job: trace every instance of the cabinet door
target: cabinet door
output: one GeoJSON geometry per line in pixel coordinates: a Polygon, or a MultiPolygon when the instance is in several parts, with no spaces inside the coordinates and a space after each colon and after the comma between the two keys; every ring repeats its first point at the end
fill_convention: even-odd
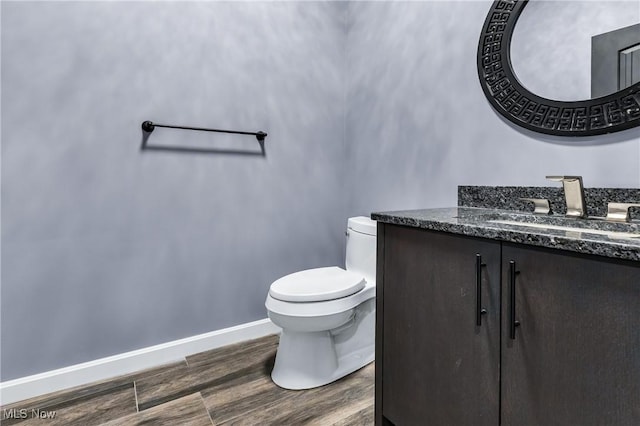
{"type": "Polygon", "coordinates": [[[377,319],[382,319],[382,361],[382,378],[382,416],[396,425],[465,426],[497,425],[499,404],[499,333],[500,243],[406,227],[386,225],[384,230],[383,259],[383,290],[382,311],[377,319]],[[480,267],[482,307],[488,312],[481,316],[481,326],[476,325],[476,254],[481,254],[485,266],[480,267]]]}
{"type": "Polygon", "coordinates": [[[581,256],[565,252],[503,244],[503,259],[502,388],[501,393],[502,425],[536,426],[640,425],[640,263],[618,261],[595,256],[581,256]],[[515,328],[515,340],[510,337],[511,305],[510,261],[515,261],[515,270],[520,271],[515,277],[515,319],[521,324],[515,328]]]}

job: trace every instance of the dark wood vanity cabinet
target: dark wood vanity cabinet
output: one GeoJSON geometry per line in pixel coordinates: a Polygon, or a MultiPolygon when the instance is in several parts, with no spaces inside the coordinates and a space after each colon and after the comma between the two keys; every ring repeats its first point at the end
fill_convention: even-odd
{"type": "Polygon", "coordinates": [[[477,426],[487,425],[540,426],[640,425],[640,267],[637,263],[488,240],[414,228],[380,223],[378,233],[376,368],[376,424],[414,425],[477,426]],[[477,324],[478,308],[487,312],[480,314],[481,324],[477,324]],[[511,339],[512,322],[518,322],[511,339]],[[477,305],[478,287],[482,306],[477,305]],[[515,305],[511,304],[513,287],[515,305]]]}
{"type": "Polygon", "coordinates": [[[599,425],[640,425],[640,265],[636,262],[623,262],[599,256],[586,256],[568,252],[503,243],[502,332],[501,393],[501,419],[503,425],[599,425]],[[510,265],[512,260],[518,273],[515,277],[515,319],[521,324],[515,328],[515,339],[510,338],[510,297],[511,292],[510,265]]]}
{"type": "Polygon", "coordinates": [[[382,371],[382,413],[390,420],[399,425],[497,425],[499,405],[500,321],[499,311],[500,243],[396,226],[384,225],[384,250],[382,264],[384,270],[383,297],[376,300],[384,304],[383,315],[379,316],[377,350],[382,349],[382,359],[377,355],[376,376],[382,371]],[[481,267],[481,298],[486,314],[481,315],[481,326],[476,326],[476,254],[480,254],[486,266],[481,267]]]}

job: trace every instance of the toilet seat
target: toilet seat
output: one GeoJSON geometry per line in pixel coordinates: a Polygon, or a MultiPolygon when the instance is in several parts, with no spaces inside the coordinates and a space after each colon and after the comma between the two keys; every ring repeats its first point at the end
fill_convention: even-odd
{"type": "Polygon", "coordinates": [[[358,274],[334,266],[332,267],[318,268],[301,271],[287,275],[275,281],[270,287],[269,294],[274,299],[287,302],[317,302],[334,300],[353,295],[363,289],[367,283],[364,277],[358,274]]]}

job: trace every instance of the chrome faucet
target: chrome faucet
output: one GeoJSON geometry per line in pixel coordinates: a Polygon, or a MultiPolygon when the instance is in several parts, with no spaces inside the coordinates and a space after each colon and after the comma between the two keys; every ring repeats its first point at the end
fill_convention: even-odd
{"type": "Polygon", "coordinates": [[[581,176],[546,176],[546,179],[554,181],[562,182],[567,207],[566,216],[574,218],[586,218],[587,216],[584,193],[583,185],[581,176]]]}

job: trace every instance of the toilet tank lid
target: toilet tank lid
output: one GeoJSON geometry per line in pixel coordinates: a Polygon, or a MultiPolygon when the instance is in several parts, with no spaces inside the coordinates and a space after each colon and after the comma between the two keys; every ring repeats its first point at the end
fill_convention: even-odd
{"type": "Polygon", "coordinates": [[[353,217],[348,219],[348,228],[349,228],[357,232],[363,233],[369,235],[376,236],[377,232],[377,223],[376,221],[364,216],[359,216],[357,217],[353,217]]]}
{"type": "Polygon", "coordinates": [[[279,279],[272,283],[269,293],[274,299],[291,302],[315,302],[332,300],[352,295],[365,287],[366,281],[362,275],[337,267],[325,267],[305,270],[290,274],[279,279]]]}

